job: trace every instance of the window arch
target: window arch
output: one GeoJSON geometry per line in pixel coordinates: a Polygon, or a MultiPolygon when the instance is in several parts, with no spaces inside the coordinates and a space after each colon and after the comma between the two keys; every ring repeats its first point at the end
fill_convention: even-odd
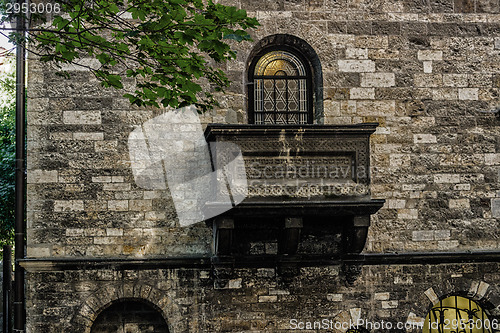
{"type": "Polygon", "coordinates": [[[248,71],[248,112],[249,123],[258,124],[305,124],[322,121],[323,114],[322,87],[322,79],[321,66],[318,57],[312,48],[302,39],[289,35],[274,35],[267,37],[260,41],[250,56],[248,71]]]}
{"type": "Polygon", "coordinates": [[[492,333],[492,323],[484,310],[474,300],[459,296],[450,296],[440,301],[432,307],[426,316],[423,329],[423,333],[492,333]]]}

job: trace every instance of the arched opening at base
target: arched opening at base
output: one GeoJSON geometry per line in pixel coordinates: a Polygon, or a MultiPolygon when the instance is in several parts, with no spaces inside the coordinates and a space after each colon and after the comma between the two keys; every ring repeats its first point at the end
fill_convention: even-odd
{"type": "Polygon", "coordinates": [[[436,304],[432,308],[427,314],[422,332],[427,333],[491,333],[495,328],[496,320],[490,320],[488,315],[478,303],[468,298],[460,296],[454,295],[441,300],[436,304]]]}
{"type": "Polygon", "coordinates": [[[147,302],[140,300],[132,299],[118,301],[105,308],[98,316],[92,326],[91,333],[169,333],[167,324],[160,312],[147,302]]]}

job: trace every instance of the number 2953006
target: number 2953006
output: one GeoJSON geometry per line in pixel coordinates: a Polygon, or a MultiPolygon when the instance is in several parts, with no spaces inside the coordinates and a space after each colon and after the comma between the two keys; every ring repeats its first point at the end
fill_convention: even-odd
{"type": "Polygon", "coordinates": [[[61,12],[61,5],[58,3],[43,3],[45,2],[37,3],[33,3],[23,2],[22,4],[15,2],[17,3],[6,3],[6,14],[38,14],[49,13],[47,14],[53,13],[57,14],[61,12]]]}

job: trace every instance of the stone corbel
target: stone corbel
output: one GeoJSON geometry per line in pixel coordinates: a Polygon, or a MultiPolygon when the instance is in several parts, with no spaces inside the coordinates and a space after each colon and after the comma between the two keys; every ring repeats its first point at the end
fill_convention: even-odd
{"type": "Polygon", "coordinates": [[[215,288],[224,288],[227,284],[233,273],[234,269],[234,259],[232,255],[234,224],[234,219],[226,217],[218,217],[213,220],[213,236],[212,249],[214,257],[212,259],[212,269],[214,280],[214,284],[215,288]]]}
{"type": "Polygon", "coordinates": [[[233,238],[234,226],[234,219],[226,217],[216,217],[213,222],[213,234],[212,251],[215,256],[230,256],[232,253],[233,238]]]}
{"type": "Polygon", "coordinates": [[[355,216],[352,218],[352,222],[344,226],[343,235],[342,233],[343,252],[344,254],[353,253],[357,254],[361,252],[365,245],[368,232],[368,229],[370,225],[370,215],[362,215],[360,216],[355,216]]]}
{"type": "Polygon", "coordinates": [[[296,254],[299,245],[300,239],[301,230],[303,226],[303,222],[302,218],[298,217],[286,217],[284,223],[284,228],[281,234],[281,238],[278,244],[278,250],[279,254],[287,255],[291,255],[296,254]]]}

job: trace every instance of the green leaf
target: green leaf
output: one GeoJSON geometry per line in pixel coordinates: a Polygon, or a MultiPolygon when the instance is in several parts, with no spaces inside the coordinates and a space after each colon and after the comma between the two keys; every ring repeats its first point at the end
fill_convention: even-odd
{"type": "Polygon", "coordinates": [[[235,57],[236,53],[231,47],[235,42],[240,43],[250,40],[249,30],[258,26],[257,20],[247,16],[246,12],[231,6],[225,6],[210,0],[129,0],[125,5],[123,1],[98,0],[93,2],[93,6],[82,6],[78,3],[61,3],[63,9],[69,16],[55,15],[51,24],[53,28],[30,35],[30,46],[35,48],[41,62],[54,62],[56,66],[64,63],[77,62],[81,58],[91,57],[97,59],[102,68],[90,68],[103,86],[108,88],[123,89],[123,77],[138,79],[133,92],[128,91],[123,93],[130,103],[139,106],[176,106],[196,103],[203,111],[217,105],[216,97],[203,90],[201,82],[206,81],[210,89],[221,90],[228,86],[229,81],[223,71],[218,70],[223,63],[235,57]],[[133,19],[124,22],[123,10],[131,14],[133,19]]]}
{"type": "Polygon", "coordinates": [[[118,89],[122,89],[123,88],[123,84],[121,82],[121,76],[117,75],[108,75],[107,77],[107,81],[108,81],[110,85],[118,89]]]}

